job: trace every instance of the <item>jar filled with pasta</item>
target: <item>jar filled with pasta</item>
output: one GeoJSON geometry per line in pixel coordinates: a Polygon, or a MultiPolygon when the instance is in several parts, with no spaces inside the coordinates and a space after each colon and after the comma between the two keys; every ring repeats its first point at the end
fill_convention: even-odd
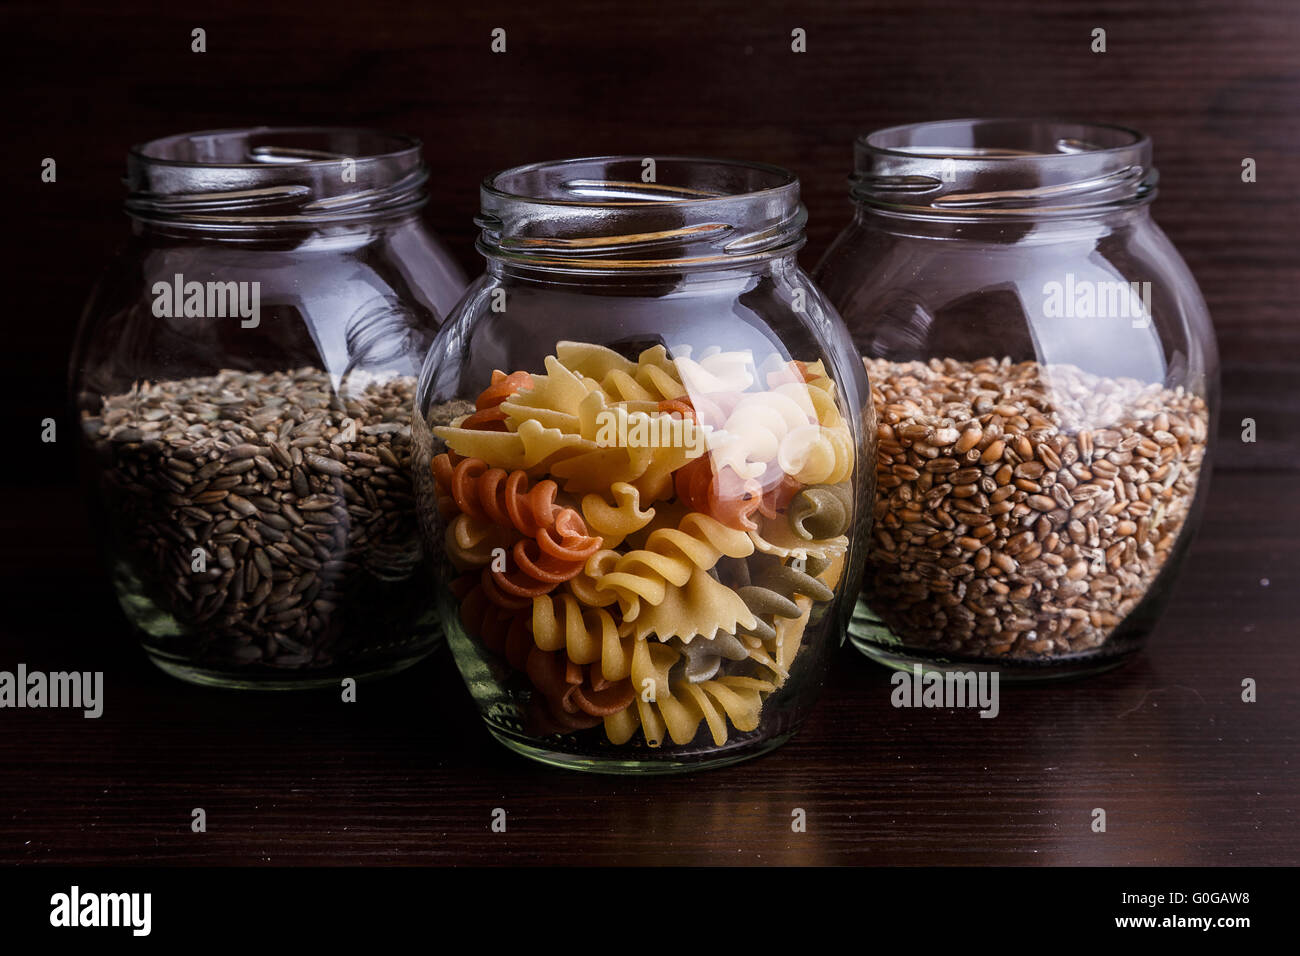
{"type": "Polygon", "coordinates": [[[128,157],[130,240],[106,270],[84,313],[71,363],[72,390],[80,418],[87,478],[108,569],[120,605],[151,660],[166,672],[190,682],[242,689],[300,689],[393,673],[419,660],[436,647],[440,632],[428,585],[429,567],[413,508],[410,431],[416,378],[435,328],[466,286],[462,272],[421,221],[428,173],[416,139],[373,131],[330,128],[251,128],[179,134],[137,146],[128,157]]]}
{"type": "Polygon", "coordinates": [[[442,564],[439,610],[454,657],[489,729],[505,746],[544,762],[598,772],[668,772],[726,764],[761,753],[789,739],[809,711],[842,636],[860,565],[852,543],[864,534],[872,461],[863,436],[874,434],[863,369],[833,311],[795,262],[805,219],[796,178],[781,169],[738,162],[618,157],[545,163],[503,171],[483,183],[480,247],[487,273],[471,286],[433,343],[417,387],[415,482],[421,524],[442,564]]]}
{"type": "Polygon", "coordinates": [[[1157,181],[1148,138],[1124,128],[1042,121],[964,120],[892,128],[866,135],[856,144],[855,217],[827,253],[815,274],[846,322],[868,371],[879,425],[878,487],[862,594],[850,628],[851,640],[865,654],[893,666],[995,667],[1007,678],[1032,679],[1086,674],[1120,664],[1140,648],[1158,618],[1194,530],[1206,491],[1217,398],[1218,361],[1206,306],[1184,261],[1150,216],[1157,181]]]}

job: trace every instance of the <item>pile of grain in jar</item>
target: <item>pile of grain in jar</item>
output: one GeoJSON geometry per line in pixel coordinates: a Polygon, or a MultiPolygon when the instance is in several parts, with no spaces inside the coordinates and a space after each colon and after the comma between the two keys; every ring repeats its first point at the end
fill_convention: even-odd
{"type": "Polygon", "coordinates": [[[153,647],[202,666],[311,670],[338,664],[382,648],[431,641],[433,629],[427,581],[416,573],[425,559],[416,524],[410,473],[410,428],[415,380],[407,375],[373,380],[355,376],[344,399],[337,395],[327,372],[308,367],[271,373],[224,370],[215,375],[137,384],[129,392],[104,397],[96,414],[84,413],[82,425],[99,460],[100,478],[113,534],[115,578],[124,607],[153,647]]]}
{"type": "Polygon", "coordinates": [[[1208,418],[1205,400],[1185,389],[1094,375],[1075,367],[985,358],[976,361],[938,360],[898,363],[864,358],[878,417],[878,490],[863,598],[904,645],[978,657],[1052,657],[1099,648],[1148,591],[1177,541],[1193,501],[1206,448],[1208,418]]]}

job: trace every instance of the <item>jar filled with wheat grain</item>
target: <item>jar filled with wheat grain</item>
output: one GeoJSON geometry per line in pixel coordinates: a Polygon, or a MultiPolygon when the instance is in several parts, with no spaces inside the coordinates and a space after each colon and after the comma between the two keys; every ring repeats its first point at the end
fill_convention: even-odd
{"type": "Polygon", "coordinates": [[[1185,263],[1150,215],[1157,179],[1148,138],[1121,127],[1042,121],[980,119],[925,123],[881,130],[861,137],[855,145],[854,218],[819,263],[815,278],[843,316],[868,372],[878,421],[877,493],[863,589],[850,626],[851,641],[866,655],[893,667],[995,668],[1007,678],[1035,679],[1097,672],[1133,656],[1152,632],[1188,547],[1206,491],[1217,401],[1218,355],[1205,303],[1185,263]]]}

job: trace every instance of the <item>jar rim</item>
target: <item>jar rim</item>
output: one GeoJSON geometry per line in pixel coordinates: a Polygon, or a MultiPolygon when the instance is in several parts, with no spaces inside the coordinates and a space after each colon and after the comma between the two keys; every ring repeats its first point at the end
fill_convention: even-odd
{"type": "Polygon", "coordinates": [[[263,126],[229,127],[192,131],[156,138],[132,145],[129,150],[130,157],[147,164],[186,168],[267,168],[273,166],[318,167],[341,163],[346,159],[357,161],[373,161],[404,156],[422,149],[422,141],[415,137],[391,131],[362,127],[303,126],[263,126]],[[226,137],[231,138],[268,134],[279,136],[342,136],[371,137],[392,141],[394,148],[370,152],[363,155],[340,154],[336,156],[316,158],[283,159],[272,161],[250,159],[244,162],[177,159],[156,155],[152,150],[159,147],[195,142],[202,138],[226,137]]]}
{"type": "Polygon", "coordinates": [[[895,156],[933,158],[937,156],[956,160],[1025,161],[1052,160],[1082,152],[1093,154],[1127,152],[1150,143],[1149,137],[1136,129],[1118,124],[1096,123],[1049,117],[967,117],[896,125],[858,134],[854,144],[865,150],[895,156]],[[977,127],[1017,127],[1032,129],[1066,128],[1127,136],[1126,142],[1107,145],[1088,144],[1089,149],[1029,152],[1006,149],[999,151],[952,144],[921,149],[882,145],[878,139],[891,135],[961,129],[972,131],[977,127]],[[971,151],[962,154],[963,148],[971,151]]]}
{"type": "Polygon", "coordinates": [[[570,272],[674,272],[724,269],[794,253],[803,243],[806,211],[799,200],[800,181],[793,172],[767,163],[705,157],[610,155],[538,162],[510,168],[487,176],[481,183],[478,250],[489,259],[525,268],[570,272]]]}
{"type": "Polygon", "coordinates": [[[961,220],[1022,218],[1026,219],[1091,217],[1147,204],[1155,197],[1158,174],[1151,161],[1152,145],[1147,135],[1125,126],[1049,118],[969,118],[900,125],[860,134],[854,142],[855,163],[851,184],[851,196],[867,207],[893,215],[961,220]]]}
{"type": "MultiPolygon", "coordinates": [[[[486,176],[481,183],[482,193],[498,200],[540,204],[597,208],[646,206],[686,206],[697,204],[753,199],[799,189],[799,178],[792,172],[780,166],[754,161],[678,155],[664,156],[643,156],[628,154],[603,155],[540,161],[508,168],[486,176]],[[731,192],[670,196],[669,192],[674,189],[679,193],[698,191],[685,187],[661,187],[657,197],[651,189],[643,198],[568,198],[552,195],[540,195],[503,188],[499,184],[507,177],[520,177],[550,170],[571,169],[586,165],[628,163],[641,164],[651,159],[657,164],[688,164],[695,167],[716,167],[720,169],[765,173],[775,178],[775,182],[760,188],[731,192]]],[[[618,183],[619,186],[651,186],[657,183],[644,182],[638,183],[618,183]]]]}
{"type": "Polygon", "coordinates": [[[136,221],[239,238],[248,232],[365,223],[407,215],[425,204],[428,174],[419,140],[408,135],[359,127],[299,126],[255,126],[185,132],[137,144],[128,151],[126,210],[136,221]]]}

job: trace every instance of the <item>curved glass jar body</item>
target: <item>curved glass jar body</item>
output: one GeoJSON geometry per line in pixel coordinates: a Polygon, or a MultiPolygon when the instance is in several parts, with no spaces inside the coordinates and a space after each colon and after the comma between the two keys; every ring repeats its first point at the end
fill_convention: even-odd
{"type": "Polygon", "coordinates": [[[1206,489],[1217,399],[1217,353],[1208,313],[1191,273],[1148,213],[1156,182],[1148,140],[1126,129],[1045,122],[973,120],[892,128],[866,136],[856,144],[855,219],[833,244],[814,274],[842,315],[868,368],[879,419],[878,497],[862,592],[849,635],[861,652],[891,665],[926,663],[965,669],[993,663],[1007,678],[1065,676],[1113,666],[1138,649],[1156,619],[1190,539],[1206,489]]]}
{"type": "Polygon", "coordinates": [[[313,687],[396,670],[426,655],[439,635],[409,486],[410,412],[420,362],[440,320],[465,287],[460,271],[418,220],[427,174],[416,140],[361,130],[251,129],[184,134],[138,146],[127,159],[131,242],[105,272],[84,313],[71,363],[71,385],[81,424],[101,536],[119,601],[153,661],[169,673],[198,683],[265,688],[313,687]]]}
{"type": "Polygon", "coordinates": [[[586,770],[667,772],[728,763],[763,752],[788,738],[807,714],[842,636],[859,571],[851,543],[869,518],[863,499],[871,470],[860,419],[870,409],[862,369],[836,316],[795,262],[805,216],[792,175],[769,167],[705,160],[659,159],[654,182],[644,183],[642,159],[602,158],[543,164],[503,172],[483,184],[480,244],[488,266],[440,331],[422,372],[417,400],[431,432],[417,428],[416,488],[422,522],[443,563],[440,612],[455,659],[491,732],[510,748],[546,762],[586,770]]]}

